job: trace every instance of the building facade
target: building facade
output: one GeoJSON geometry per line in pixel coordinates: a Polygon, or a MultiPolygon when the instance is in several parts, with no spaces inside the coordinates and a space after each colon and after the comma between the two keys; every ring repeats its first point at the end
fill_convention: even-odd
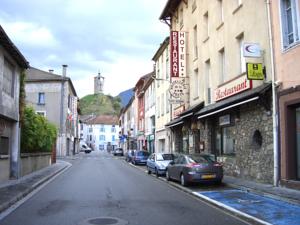
{"type": "Polygon", "coordinates": [[[172,128],[173,143],[175,151],[188,153],[203,152],[216,155],[224,164],[225,174],[249,180],[268,183],[273,183],[273,136],[272,121],[271,69],[271,63],[268,26],[267,4],[263,1],[258,0],[248,1],[227,1],[195,0],[191,1],[168,1],[159,19],[170,25],[170,46],[172,57],[178,46],[178,53],[181,64],[174,64],[174,57],[171,61],[171,87],[176,85],[177,91],[181,91],[182,95],[178,97],[179,103],[173,105],[172,112],[176,112],[178,116],[165,126],[172,128]],[[258,80],[249,79],[246,72],[258,67],[261,75],[258,80]],[[255,50],[256,55],[248,54],[255,50]]]}
{"type": "Polygon", "coordinates": [[[119,133],[120,131],[118,123],[118,117],[110,115],[101,115],[97,116],[84,116],[82,119],[82,140],[88,144],[93,150],[102,151],[107,151],[109,152],[117,148],[119,143],[119,133]]]}
{"type": "Polygon", "coordinates": [[[147,142],[147,146],[146,146],[149,152],[151,153],[155,152],[155,99],[156,97],[155,92],[156,92],[155,88],[154,75],[154,71],[153,73],[148,79],[146,82],[144,89],[145,93],[145,134],[147,142]]]}
{"type": "Polygon", "coordinates": [[[171,120],[171,105],[169,100],[170,98],[169,90],[170,86],[170,58],[169,37],[167,37],[161,44],[152,59],[155,63],[155,82],[156,102],[155,106],[156,110],[155,117],[155,147],[158,152],[172,152],[170,144],[171,140],[170,130],[164,126],[171,120]]]}
{"type": "Polygon", "coordinates": [[[24,57],[11,41],[1,26],[0,27],[0,181],[4,181],[12,178],[17,179],[20,175],[20,155],[19,140],[20,136],[19,109],[19,103],[20,81],[21,73],[30,66],[24,57]]]}
{"type": "Polygon", "coordinates": [[[274,60],[277,89],[277,93],[279,120],[279,146],[280,150],[279,169],[280,184],[286,186],[300,189],[300,66],[298,62],[300,61],[300,12],[300,0],[280,0],[278,1],[271,1],[272,28],[273,32],[274,60]]]}
{"type": "Polygon", "coordinates": [[[44,71],[31,67],[26,72],[25,88],[26,90],[26,104],[33,107],[37,113],[44,116],[58,128],[58,134],[56,148],[56,152],[57,156],[64,156],[73,155],[79,152],[79,133],[78,126],[79,122],[77,105],[78,103],[78,98],[71,80],[66,74],[67,66],[63,64],[62,75],[59,75],[44,71]]]}

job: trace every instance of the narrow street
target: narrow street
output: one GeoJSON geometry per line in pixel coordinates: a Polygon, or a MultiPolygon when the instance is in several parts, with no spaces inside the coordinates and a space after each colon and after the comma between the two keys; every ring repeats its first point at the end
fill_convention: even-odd
{"type": "MultiPolygon", "coordinates": [[[[0,225],[47,225],[60,224],[64,225],[87,224],[83,222],[90,218],[107,217],[118,218],[128,222],[128,224],[145,225],[153,225],[168,224],[172,225],[215,224],[246,224],[239,220],[229,215],[194,198],[183,192],[176,189],[154,177],[146,175],[143,171],[132,167],[123,161],[105,153],[98,153],[94,152],[90,154],[79,154],[78,158],[71,161],[73,166],[50,183],[30,199],[1,221],[0,225]]],[[[94,220],[94,224],[117,224],[107,220],[98,220],[94,220]]]]}

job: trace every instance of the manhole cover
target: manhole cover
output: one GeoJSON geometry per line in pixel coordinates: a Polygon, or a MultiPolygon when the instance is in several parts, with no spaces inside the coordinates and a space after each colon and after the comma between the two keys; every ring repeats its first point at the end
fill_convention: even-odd
{"type": "Polygon", "coordinates": [[[117,219],[109,218],[95,218],[97,219],[93,219],[89,220],[89,223],[95,225],[110,225],[118,223],[118,220],[117,219]]]}
{"type": "Polygon", "coordinates": [[[81,225],[124,225],[128,224],[128,222],[124,220],[118,218],[108,217],[100,217],[96,218],[90,218],[78,224],[81,225]]]}

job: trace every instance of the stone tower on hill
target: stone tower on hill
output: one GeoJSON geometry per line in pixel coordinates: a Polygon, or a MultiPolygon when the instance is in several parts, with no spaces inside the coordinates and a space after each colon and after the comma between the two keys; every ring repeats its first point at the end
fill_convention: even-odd
{"type": "Polygon", "coordinates": [[[103,93],[104,81],[104,77],[102,76],[101,75],[100,71],[96,77],[94,77],[94,94],[96,94],[103,93]]]}

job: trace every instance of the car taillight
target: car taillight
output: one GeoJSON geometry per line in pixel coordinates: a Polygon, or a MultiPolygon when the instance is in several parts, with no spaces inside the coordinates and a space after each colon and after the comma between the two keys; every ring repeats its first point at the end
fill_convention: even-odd
{"type": "Polygon", "coordinates": [[[202,164],[195,163],[192,163],[185,165],[190,168],[198,167],[202,164]]]}
{"type": "Polygon", "coordinates": [[[213,166],[218,167],[222,167],[222,164],[217,162],[216,161],[213,165],[213,166]]]}

